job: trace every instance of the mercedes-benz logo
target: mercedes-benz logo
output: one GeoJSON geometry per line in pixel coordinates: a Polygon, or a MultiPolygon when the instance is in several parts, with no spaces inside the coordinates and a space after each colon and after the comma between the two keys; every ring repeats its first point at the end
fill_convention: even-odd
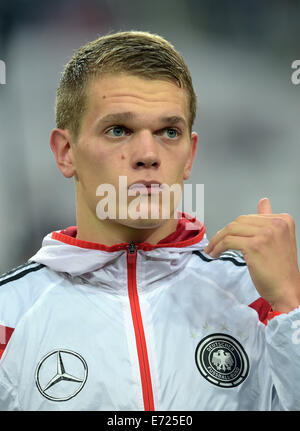
{"type": "Polygon", "coordinates": [[[82,356],[77,353],[70,350],[58,349],[50,352],[41,359],[37,366],[35,374],[35,379],[37,387],[41,394],[48,399],[54,401],[66,401],[77,395],[83,387],[87,379],[88,368],[86,362],[82,356]]]}

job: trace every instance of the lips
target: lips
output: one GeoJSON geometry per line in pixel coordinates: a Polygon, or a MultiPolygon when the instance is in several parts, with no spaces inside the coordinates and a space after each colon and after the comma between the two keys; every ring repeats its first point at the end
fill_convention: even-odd
{"type": "Polygon", "coordinates": [[[140,180],[142,181],[137,181],[131,184],[127,189],[137,191],[141,194],[146,194],[157,193],[161,191],[162,191],[161,184],[160,182],[153,180],[146,181],[144,180],[140,180]]]}
{"type": "Polygon", "coordinates": [[[146,181],[144,180],[139,180],[141,181],[137,181],[131,184],[128,188],[134,188],[140,186],[142,183],[142,185],[147,187],[151,187],[152,184],[156,186],[155,187],[162,185],[161,184],[160,182],[153,180],[146,181]]]}

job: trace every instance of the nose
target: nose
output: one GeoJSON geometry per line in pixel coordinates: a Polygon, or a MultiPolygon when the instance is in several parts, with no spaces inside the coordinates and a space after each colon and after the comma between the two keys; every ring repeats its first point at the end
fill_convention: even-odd
{"type": "Polygon", "coordinates": [[[155,138],[150,131],[141,131],[132,143],[132,165],[134,169],[151,168],[157,169],[160,166],[161,162],[159,154],[159,145],[155,138]]]}

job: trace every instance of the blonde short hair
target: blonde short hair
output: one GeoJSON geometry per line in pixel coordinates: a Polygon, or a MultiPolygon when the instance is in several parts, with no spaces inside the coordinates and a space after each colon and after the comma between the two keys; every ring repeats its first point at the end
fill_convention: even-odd
{"type": "Polygon", "coordinates": [[[191,75],[182,57],[168,41],[158,35],[140,31],[126,31],[102,36],[95,40],[88,43],[77,50],[65,67],[58,87],[56,99],[56,127],[63,129],[69,129],[75,141],[80,131],[81,119],[87,107],[87,88],[92,79],[108,73],[126,73],[151,79],[164,79],[175,81],[178,86],[185,88],[187,95],[189,111],[189,127],[191,132],[196,113],[196,97],[193,87],[191,75]]]}

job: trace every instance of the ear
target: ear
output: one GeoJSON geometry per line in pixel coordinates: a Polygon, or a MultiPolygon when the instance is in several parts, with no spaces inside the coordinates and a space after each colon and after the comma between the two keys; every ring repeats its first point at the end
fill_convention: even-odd
{"type": "Polygon", "coordinates": [[[50,146],[55,157],[57,165],[59,169],[66,178],[70,178],[74,176],[75,172],[75,168],[73,158],[73,152],[72,141],[71,136],[68,130],[59,129],[55,129],[51,132],[50,139],[50,146]]]}
{"type": "Polygon", "coordinates": [[[190,177],[191,172],[194,160],[196,153],[198,140],[198,136],[196,132],[192,132],[191,137],[191,144],[190,153],[185,166],[184,170],[184,174],[183,179],[186,180],[190,177]]]}

